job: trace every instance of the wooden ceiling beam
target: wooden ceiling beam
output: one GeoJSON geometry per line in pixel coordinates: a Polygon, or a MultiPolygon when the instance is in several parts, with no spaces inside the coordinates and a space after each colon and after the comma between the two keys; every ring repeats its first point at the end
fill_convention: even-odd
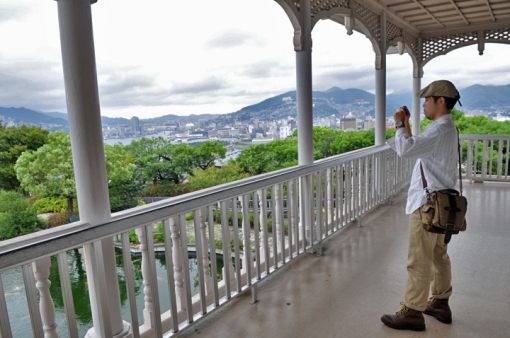
{"type": "Polygon", "coordinates": [[[420,3],[416,0],[414,0],[412,1],[416,4],[430,16],[441,28],[445,28],[445,27],[431,12],[420,3]]]}
{"type": "Polygon", "coordinates": [[[489,0],[485,0],[487,6],[490,14],[492,18],[493,22],[497,21],[496,20],[491,6],[489,2],[489,0]]]}
{"type": "MultiPolygon", "coordinates": [[[[450,2],[455,8],[459,15],[460,15],[467,25],[471,24],[469,22],[457,5],[455,4],[454,0],[450,0],[450,2]]],[[[485,0],[487,1],[489,0],[485,0]]]]}

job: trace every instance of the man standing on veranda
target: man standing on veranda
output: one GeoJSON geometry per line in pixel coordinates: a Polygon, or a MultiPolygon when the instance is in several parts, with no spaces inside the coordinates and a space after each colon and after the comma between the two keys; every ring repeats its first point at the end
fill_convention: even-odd
{"type": "Polygon", "coordinates": [[[430,233],[423,229],[419,210],[426,202],[426,193],[423,187],[420,169],[420,162],[430,191],[445,189],[453,189],[457,181],[458,159],[458,134],[451,113],[453,107],[460,98],[458,91],[451,82],[443,80],[433,82],[415,95],[426,99],[423,105],[425,118],[433,121],[421,135],[412,136],[409,122],[410,114],[406,106],[394,114],[397,131],[395,136],[387,142],[402,158],[416,158],[407,199],[406,214],[410,214],[408,261],[407,266],[408,278],[405,296],[405,302],[401,303],[402,307],[395,315],[384,314],[381,318],[382,323],[394,329],[421,331],[425,330],[425,322],[422,312],[435,317],[440,322],[448,324],[452,322],[448,299],[452,293],[451,278],[451,266],[443,234],[430,233]],[[430,287],[432,296],[427,302],[430,287]]]}

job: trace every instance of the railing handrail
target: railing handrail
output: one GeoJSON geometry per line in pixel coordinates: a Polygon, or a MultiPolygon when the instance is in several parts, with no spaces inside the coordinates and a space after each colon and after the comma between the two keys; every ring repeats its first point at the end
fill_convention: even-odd
{"type": "Polygon", "coordinates": [[[500,139],[506,140],[510,140],[510,135],[494,135],[474,134],[460,134],[459,136],[461,140],[502,140],[500,139]]]}
{"type": "Polygon", "coordinates": [[[71,224],[67,227],[65,233],[57,233],[50,230],[53,237],[49,237],[47,232],[43,231],[30,235],[20,237],[0,243],[0,272],[41,258],[53,255],[121,233],[144,224],[149,224],[171,216],[185,213],[207,205],[239,196],[248,191],[255,191],[290,179],[307,175],[337,165],[382,152],[391,148],[387,145],[364,148],[317,161],[313,164],[308,166],[295,166],[229,183],[193,192],[166,200],[112,214],[112,220],[103,224],[87,227],[87,223],[71,224]]]}

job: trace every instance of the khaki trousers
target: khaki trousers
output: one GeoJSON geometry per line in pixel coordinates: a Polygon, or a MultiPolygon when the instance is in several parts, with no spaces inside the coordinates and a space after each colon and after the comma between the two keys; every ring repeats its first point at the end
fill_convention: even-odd
{"type": "Polygon", "coordinates": [[[427,232],[422,226],[419,210],[418,209],[410,215],[410,219],[408,259],[407,269],[408,273],[408,279],[405,297],[405,305],[409,308],[419,311],[425,311],[429,295],[429,287],[434,298],[441,299],[449,298],[452,293],[451,278],[451,265],[449,257],[447,253],[447,246],[444,242],[444,235],[427,232]]]}

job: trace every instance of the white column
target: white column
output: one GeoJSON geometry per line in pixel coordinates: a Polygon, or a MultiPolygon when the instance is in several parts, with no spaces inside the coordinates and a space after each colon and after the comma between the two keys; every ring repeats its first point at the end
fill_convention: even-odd
{"type": "Polygon", "coordinates": [[[382,11],[380,19],[381,20],[380,24],[381,28],[380,59],[376,68],[376,99],[375,110],[375,145],[384,145],[386,138],[386,11],[382,11]]]}
{"type": "Polygon", "coordinates": [[[421,88],[421,78],[423,77],[422,56],[423,41],[422,38],[418,38],[418,48],[417,63],[414,67],[413,72],[413,85],[412,118],[411,116],[412,124],[412,134],[417,136],[420,132],[420,109],[421,111],[420,102],[420,98],[417,97],[416,94],[421,88]]]}
{"type": "MultiPolygon", "coordinates": [[[[312,63],[311,44],[310,17],[308,14],[308,20],[303,20],[309,24],[304,24],[304,28],[301,32],[301,38],[303,42],[301,50],[296,51],[297,99],[298,138],[298,161],[299,165],[308,165],[313,163],[313,118],[312,95],[312,63]]],[[[309,7],[309,1],[304,1],[301,8],[305,7],[309,7]],[[308,6],[303,5],[308,3],[308,6]]]]}
{"type": "MultiPolygon", "coordinates": [[[[313,117],[312,94],[312,50],[310,1],[301,1],[300,13],[301,12],[303,25],[301,30],[295,32],[295,37],[294,42],[296,53],[297,102],[298,120],[298,165],[308,165],[313,164],[313,117]]],[[[306,226],[308,242],[311,243],[312,211],[312,181],[310,176],[306,176],[301,179],[300,190],[300,214],[301,226],[306,226]]]]}
{"type": "MultiPolygon", "coordinates": [[[[92,24],[90,0],[57,0],[64,77],[74,166],[80,218],[93,226],[109,221],[111,217],[101,125],[92,24]]],[[[85,247],[85,255],[92,314],[94,325],[87,333],[87,337],[98,337],[109,335],[116,337],[131,337],[130,325],[122,320],[119,291],[114,253],[113,238],[102,240],[100,248],[85,247]],[[106,285],[105,291],[98,285],[106,285]]]]}
{"type": "Polygon", "coordinates": [[[417,136],[420,132],[420,99],[416,94],[421,88],[421,78],[419,77],[413,77],[413,86],[412,109],[411,119],[412,127],[412,134],[417,136]]]}

